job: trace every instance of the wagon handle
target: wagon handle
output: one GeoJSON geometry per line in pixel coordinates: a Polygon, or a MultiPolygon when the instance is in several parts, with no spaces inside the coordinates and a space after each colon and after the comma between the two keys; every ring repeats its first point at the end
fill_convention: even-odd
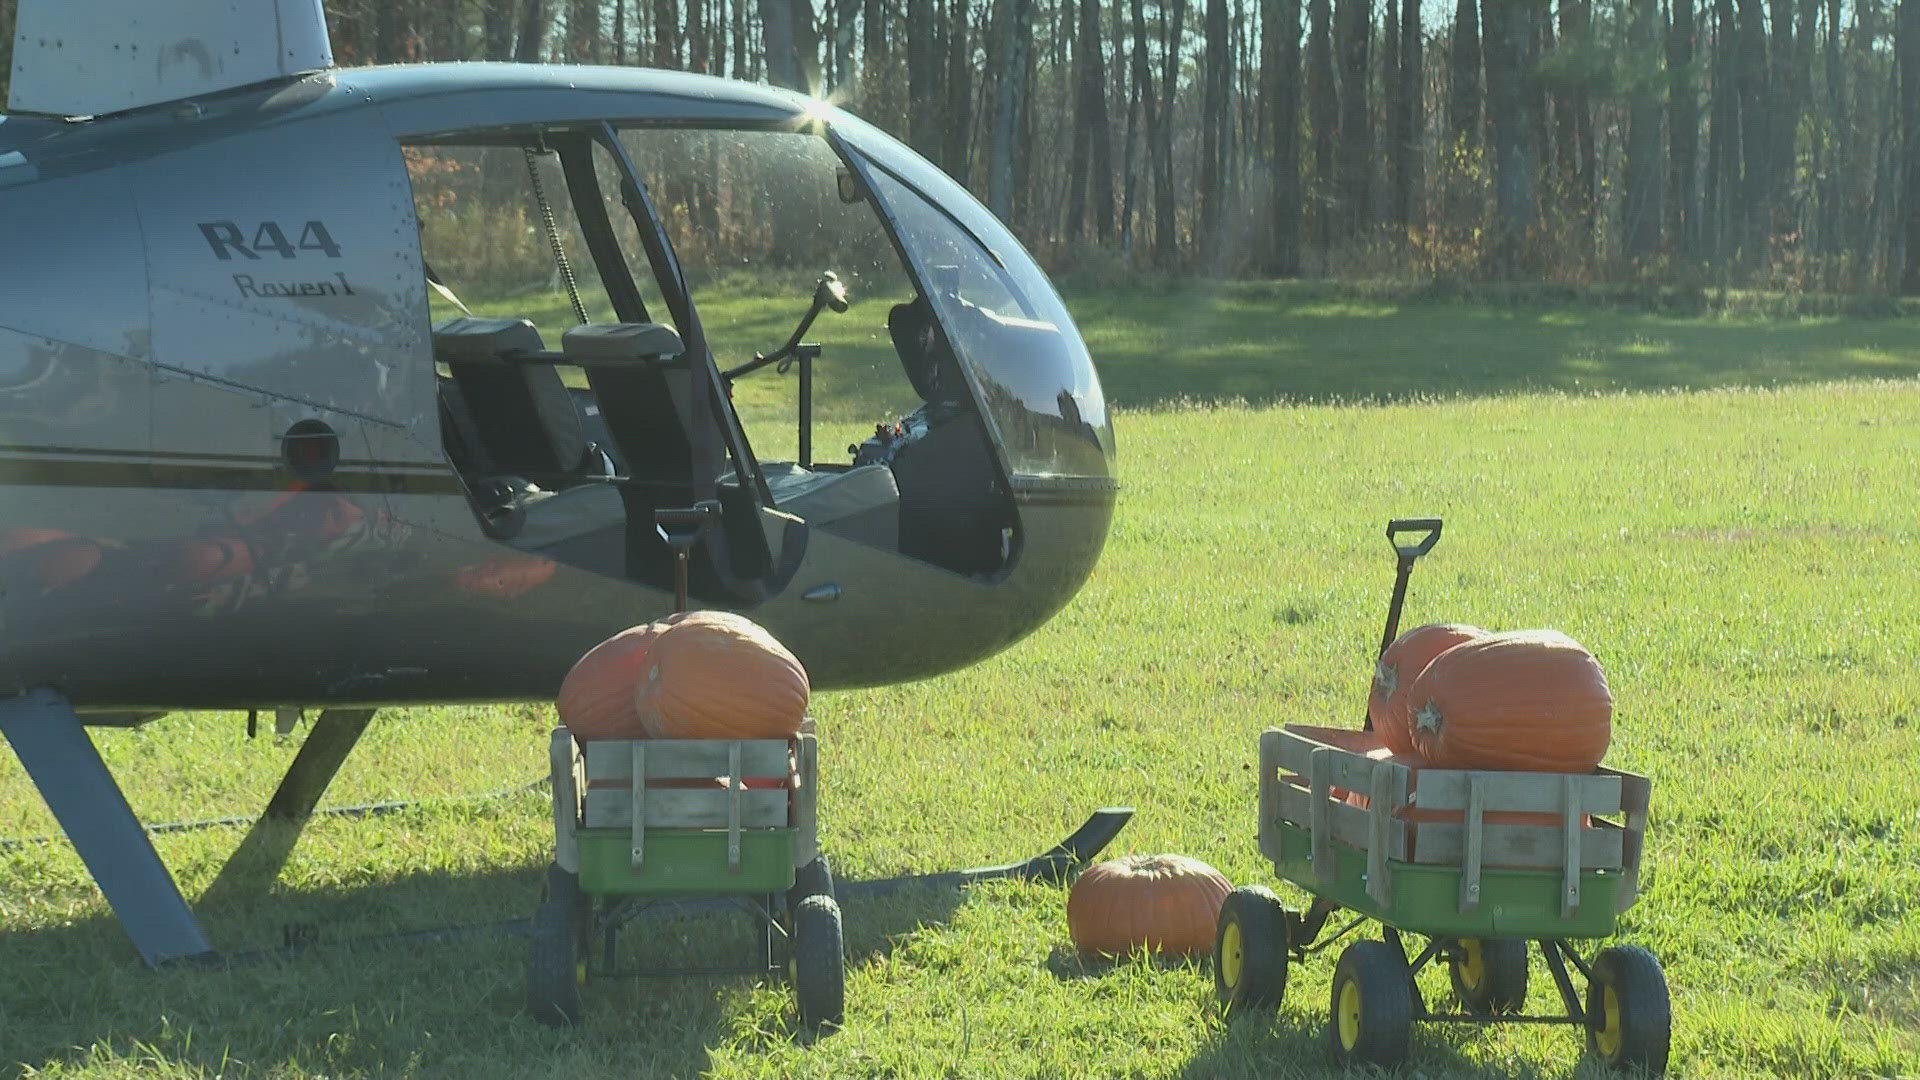
{"type": "Polygon", "coordinates": [[[676,613],[688,610],[689,550],[720,515],[720,504],[713,500],[703,500],[686,509],[659,509],[655,511],[656,533],[673,548],[675,560],[676,613]]]}
{"type": "MultiPolygon", "coordinates": [[[[1416,519],[1391,519],[1387,525],[1386,535],[1397,556],[1396,578],[1385,628],[1379,649],[1382,655],[1397,635],[1408,583],[1414,562],[1433,548],[1440,537],[1443,525],[1441,518],[1420,518],[1416,519]],[[1399,539],[1400,535],[1421,532],[1427,534],[1414,544],[1402,544],[1399,539]]],[[[1369,714],[1363,724],[1363,730],[1372,730],[1372,720],[1369,714]]]]}

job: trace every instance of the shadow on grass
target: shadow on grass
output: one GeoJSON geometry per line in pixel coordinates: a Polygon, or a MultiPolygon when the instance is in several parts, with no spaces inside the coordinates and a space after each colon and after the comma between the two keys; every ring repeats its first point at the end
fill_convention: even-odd
{"type": "Polygon", "coordinates": [[[1129,408],[1148,408],[1183,401],[1243,400],[1256,406],[1283,402],[1394,401],[1548,391],[1574,392],[1645,391],[1907,377],[1920,374],[1920,321],[1910,317],[1813,317],[1690,313],[1587,303],[1556,303],[1547,295],[1497,303],[1484,298],[1441,299],[1415,293],[1372,297],[1319,282],[1228,283],[1166,295],[1123,290],[1069,292],[1068,303],[1095,359],[1109,400],[1129,408]]]}
{"type": "MultiPolygon", "coordinates": [[[[173,964],[155,972],[140,966],[117,920],[102,914],[0,937],[0,968],[15,974],[0,989],[0,1075],[112,1064],[167,1075],[273,1074],[382,1075],[426,1071],[446,1075],[515,1075],[533,1060],[545,1072],[693,1076],[710,1068],[712,1049],[765,1018],[753,995],[784,980],[772,974],[594,980],[584,990],[586,1020],[564,1032],[542,1027],[523,1012],[528,945],[523,922],[538,902],[544,868],[520,867],[460,874],[435,872],[326,887],[269,886],[246,874],[224,875],[220,895],[196,908],[227,962],[173,964]]],[[[649,965],[734,966],[757,960],[752,923],[734,909],[713,906],[643,914],[624,934],[623,965],[636,947],[649,965]]],[[[907,888],[877,898],[851,898],[844,908],[849,968],[885,954],[914,929],[950,920],[966,898],[959,888],[907,888]]]]}
{"type": "MultiPolygon", "coordinates": [[[[1279,1078],[1343,1075],[1332,1061],[1325,1002],[1316,1000],[1275,1013],[1247,1014],[1223,1021],[1216,1015],[1209,1017],[1209,1035],[1180,1073],[1194,1080],[1225,1080],[1242,1077],[1279,1078]]],[[[1442,1025],[1414,1025],[1408,1059],[1393,1075],[1369,1069],[1352,1071],[1344,1075],[1391,1075],[1503,1078],[1510,1080],[1536,1080],[1545,1075],[1533,1066],[1509,1060],[1492,1063],[1475,1062],[1459,1051],[1460,1040],[1474,1037],[1473,1030],[1441,1030],[1442,1025]]]]}

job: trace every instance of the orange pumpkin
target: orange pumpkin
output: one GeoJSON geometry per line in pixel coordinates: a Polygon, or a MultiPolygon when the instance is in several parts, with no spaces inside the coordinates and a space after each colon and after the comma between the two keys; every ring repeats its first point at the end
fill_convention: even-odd
{"type": "Polygon", "coordinates": [[[749,619],[728,612],[700,611],[689,613],[663,631],[650,645],[644,673],[635,694],[635,707],[644,733],[654,738],[791,738],[799,733],[811,694],[807,674],[795,656],[767,631],[749,619]]]}
{"type": "Polygon", "coordinates": [[[1111,957],[1143,950],[1182,956],[1212,951],[1220,909],[1232,886],[1226,878],[1208,864],[1182,855],[1133,855],[1098,863],[1084,871],[1073,884],[1067,900],[1067,916],[1071,938],[1081,951],[1111,957]]]}
{"type": "Polygon", "coordinates": [[[1612,700],[1603,671],[1590,653],[1566,635],[1553,631],[1526,631],[1494,634],[1454,646],[1437,656],[1414,682],[1409,698],[1414,748],[1432,767],[1447,769],[1496,769],[1575,773],[1589,772],[1603,759],[1610,739],[1612,700]]]}
{"type": "Polygon", "coordinates": [[[641,738],[647,734],[638,714],[635,692],[645,674],[650,647],[670,623],[658,622],[629,628],[600,643],[581,657],[564,678],[556,701],[560,720],[576,738],[584,740],[641,738]]]}
{"type": "Polygon", "coordinates": [[[1393,754],[1405,754],[1413,750],[1407,704],[1408,693],[1416,679],[1437,656],[1455,645],[1485,636],[1488,631],[1462,624],[1428,624],[1405,632],[1397,637],[1379,657],[1369,698],[1368,713],[1374,730],[1393,754]]]}

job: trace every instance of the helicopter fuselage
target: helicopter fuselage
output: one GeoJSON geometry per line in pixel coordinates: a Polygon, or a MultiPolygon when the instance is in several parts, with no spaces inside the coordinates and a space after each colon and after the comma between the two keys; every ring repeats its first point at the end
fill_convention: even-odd
{"type": "MultiPolygon", "coordinates": [[[[1005,247],[959,187],[866,126],[783,93],[684,74],[503,64],[346,70],[93,120],[0,117],[0,636],[0,696],[50,686],[87,713],[551,698],[572,662],[599,640],[674,607],[671,569],[653,544],[651,510],[708,499],[725,507],[696,575],[694,604],[738,609],[767,626],[801,658],[819,689],[935,676],[993,655],[1039,626],[1074,595],[1097,562],[1113,508],[1112,433],[1084,348],[1064,317],[974,314],[983,331],[954,325],[973,303],[934,279],[952,260],[920,257],[895,185],[937,207],[1018,278],[1025,254],[1005,247]],[[965,382],[976,463],[964,484],[896,463],[898,543],[822,526],[782,498],[737,436],[691,301],[662,276],[686,355],[649,361],[671,378],[691,451],[670,486],[649,476],[634,433],[611,430],[605,469],[578,480],[615,509],[594,540],[539,547],[490,518],[477,470],[450,447],[448,337],[434,327],[409,148],[469,141],[614,149],[619,125],[809,132],[830,140],[889,224],[917,288],[938,296],[939,333],[965,357],[967,335],[1047,335],[1046,354],[1073,374],[1058,393],[976,365],[965,382]],[[941,534],[973,498],[994,518],[978,557],[948,557],[907,537],[941,534]]],[[[663,228],[646,254],[656,270],[673,255],[663,228]]],[[[589,246],[614,235],[585,214],[589,246]]],[[[807,466],[824,483],[850,466],[807,466]]],[[[576,388],[588,420],[603,414],[576,388]]]]}

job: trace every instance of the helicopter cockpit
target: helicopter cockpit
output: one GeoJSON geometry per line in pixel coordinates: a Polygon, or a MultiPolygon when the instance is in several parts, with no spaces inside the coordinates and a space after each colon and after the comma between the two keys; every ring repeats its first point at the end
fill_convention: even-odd
{"type": "Polygon", "coordinates": [[[442,440],[485,530],[497,540],[583,569],[659,582],[669,573],[668,553],[652,525],[655,509],[717,501],[724,525],[696,575],[696,589],[747,602],[779,575],[786,539],[763,514],[962,575],[996,576],[1018,559],[1021,525],[1013,490],[1020,476],[1110,478],[1111,429],[1090,360],[1049,285],[1000,225],[949,179],[879,136],[874,157],[858,149],[866,125],[836,113],[833,128],[562,125],[448,134],[412,142],[406,149],[430,286],[442,440]]]}

